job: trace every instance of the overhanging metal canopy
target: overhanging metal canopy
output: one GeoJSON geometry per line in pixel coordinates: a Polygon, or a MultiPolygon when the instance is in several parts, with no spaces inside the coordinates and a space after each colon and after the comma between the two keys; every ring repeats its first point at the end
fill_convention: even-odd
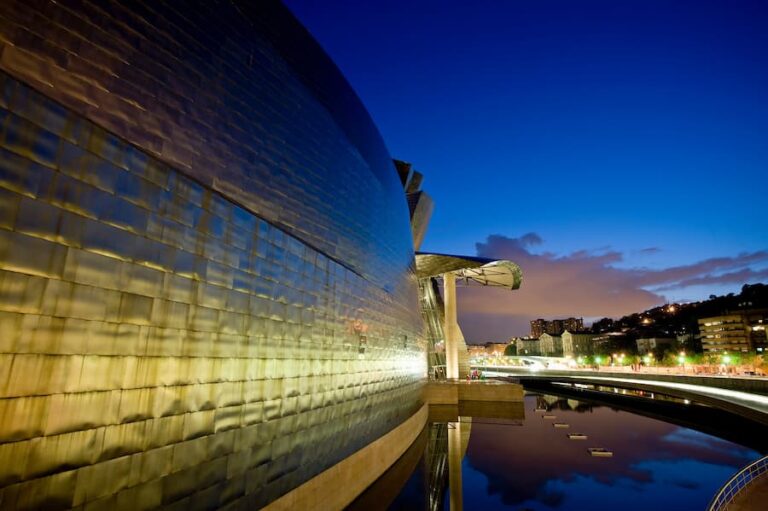
{"type": "Polygon", "coordinates": [[[522,280],[522,271],[518,265],[508,260],[496,260],[487,258],[430,253],[416,253],[415,258],[418,278],[433,277],[447,273],[454,273],[458,279],[463,279],[464,283],[488,286],[503,287],[513,290],[520,287],[522,280]]]}

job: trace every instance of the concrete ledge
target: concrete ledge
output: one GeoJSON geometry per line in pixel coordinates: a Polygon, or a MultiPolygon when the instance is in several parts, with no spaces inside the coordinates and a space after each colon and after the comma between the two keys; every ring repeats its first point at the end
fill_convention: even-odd
{"type": "Polygon", "coordinates": [[[469,401],[460,401],[458,405],[454,404],[437,404],[429,406],[429,422],[456,422],[460,421],[460,417],[467,417],[489,419],[523,420],[525,418],[524,401],[511,402],[469,401]]]}
{"type": "Polygon", "coordinates": [[[522,402],[524,394],[522,385],[506,382],[484,381],[445,380],[447,381],[432,381],[427,383],[424,388],[424,401],[431,405],[458,405],[460,401],[487,402],[503,403],[508,402],[522,402]]]}
{"type": "Polygon", "coordinates": [[[523,401],[524,393],[522,385],[510,383],[503,383],[478,381],[476,382],[462,382],[458,387],[459,401],[481,401],[504,402],[516,402],[523,401]]]}
{"type": "Polygon", "coordinates": [[[348,505],[395,463],[417,438],[427,422],[428,414],[428,405],[424,404],[418,411],[394,429],[328,469],[263,508],[269,511],[305,509],[318,509],[331,510],[342,509],[348,505]]]}
{"type": "Polygon", "coordinates": [[[458,385],[447,383],[429,382],[424,386],[423,393],[423,400],[430,405],[457,405],[459,400],[458,393],[458,385]]]}

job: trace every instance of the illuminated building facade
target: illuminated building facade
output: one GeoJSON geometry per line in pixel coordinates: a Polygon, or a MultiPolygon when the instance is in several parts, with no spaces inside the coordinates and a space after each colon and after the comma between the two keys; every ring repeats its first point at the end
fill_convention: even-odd
{"type": "Polygon", "coordinates": [[[541,355],[541,347],[540,342],[538,338],[519,338],[516,340],[517,356],[526,355],[541,355]]]}
{"type": "Polygon", "coordinates": [[[575,318],[571,317],[566,319],[560,320],[554,320],[562,322],[558,327],[558,329],[561,328],[560,333],[564,332],[565,330],[576,331],[583,331],[584,329],[583,318],[575,318]]]}
{"type": "Polygon", "coordinates": [[[8,0],[0,3],[0,398],[0,500],[4,509],[127,507],[138,509],[191,505],[260,507],[280,497],[404,422],[421,406],[420,394],[426,363],[408,204],[396,170],[367,112],[333,63],[285,7],[276,2],[97,2],[8,0]]]}
{"type": "Polygon", "coordinates": [[[497,357],[504,356],[506,349],[508,345],[507,343],[496,343],[488,342],[490,343],[485,343],[484,347],[486,352],[490,356],[497,357]]]}
{"type": "Polygon", "coordinates": [[[585,331],[575,331],[565,330],[562,335],[563,355],[567,357],[569,356],[573,357],[585,355],[591,355],[594,351],[593,340],[596,335],[585,331]]]}
{"type": "Polygon", "coordinates": [[[563,340],[561,336],[557,335],[552,335],[548,333],[544,333],[539,338],[539,347],[541,355],[546,356],[563,356],[563,340]]]}
{"type": "Polygon", "coordinates": [[[707,352],[728,351],[751,352],[764,353],[768,348],[768,341],[766,337],[766,329],[768,325],[768,310],[747,310],[714,317],[702,318],[698,320],[700,334],[703,350],[707,352]]]}
{"type": "Polygon", "coordinates": [[[531,321],[531,337],[538,339],[541,335],[547,332],[547,321],[543,319],[537,319],[531,321]]]}
{"type": "Polygon", "coordinates": [[[584,331],[583,318],[577,318],[571,317],[564,319],[556,319],[550,320],[538,319],[530,321],[531,329],[531,337],[539,338],[542,334],[546,333],[552,335],[557,336],[561,335],[564,331],[584,331]]]}

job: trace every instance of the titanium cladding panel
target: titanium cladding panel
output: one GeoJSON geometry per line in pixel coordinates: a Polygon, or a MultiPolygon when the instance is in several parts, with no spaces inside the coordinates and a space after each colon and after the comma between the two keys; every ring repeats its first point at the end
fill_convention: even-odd
{"type": "Polygon", "coordinates": [[[274,0],[246,1],[205,0],[169,2],[62,0],[4,0],[0,5],[1,68],[83,116],[238,203],[387,289],[397,289],[412,260],[408,211],[397,174],[380,137],[363,106],[330,59],[284,7],[274,0]]]}
{"type": "Polygon", "coordinates": [[[238,7],[231,3],[28,2],[0,2],[0,367],[0,506],[4,509],[69,508],[245,507],[265,505],[399,424],[418,407],[420,382],[426,371],[407,210],[395,172],[366,113],[331,62],[279,4],[238,7]]]}

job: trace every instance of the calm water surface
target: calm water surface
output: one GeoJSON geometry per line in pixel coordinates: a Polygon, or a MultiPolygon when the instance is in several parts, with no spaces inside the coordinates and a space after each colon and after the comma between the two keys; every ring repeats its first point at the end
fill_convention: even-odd
{"type": "MultiPolygon", "coordinates": [[[[526,395],[524,420],[464,419],[472,422],[467,440],[464,433],[465,455],[461,463],[464,510],[514,509],[519,511],[536,510],[703,510],[720,486],[736,471],[761,455],[756,451],[697,431],[654,419],[584,401],[539,395],[526,395]],[[614,453],[612,458],[597,458],[589,455],[587,447],[603,447],[614,453]],[[589,439],[579,441],[568,439],[567,432],[586,433],[589,439]],[[545,408],[557,419],[545,419],[538,409],[545,408]],[[568,423],[569,429],[554,428],[553,422],[568,423]]],[[[447,437],[447,424],[435,424],[430,427],[431,437],[411,475],[389,507],[396,510],[425,509],[449,509],[447,454],[447,444],[437,437],[447,437]]]]}

